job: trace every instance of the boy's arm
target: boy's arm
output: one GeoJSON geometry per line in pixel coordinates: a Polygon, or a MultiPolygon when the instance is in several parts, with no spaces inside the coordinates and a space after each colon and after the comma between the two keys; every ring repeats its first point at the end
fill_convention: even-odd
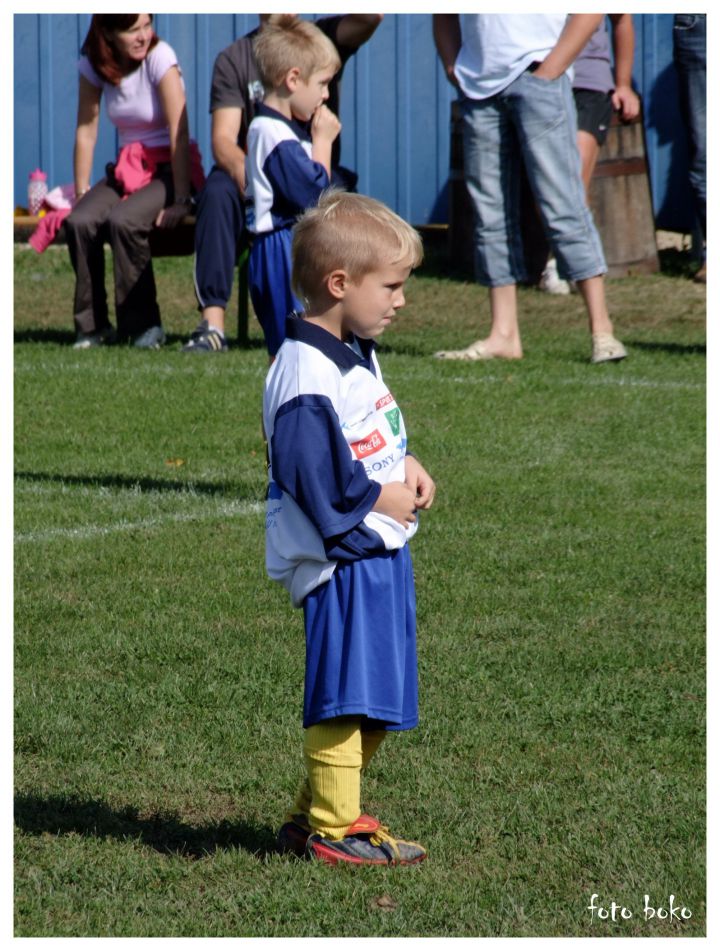
{"type": "Polygon", "coordinates": [[[292,139],[288,139],[279,143],[268,156],[264,165],[264,171],[269,181],[274,193],[282,196],[295,213],[299,213],[316,204],[321,192],[330,184],[330,177],[327,169],[307,155],[299,141],[292,139]]]}
{"type": "Polygon", "coordinates": [[[315,526],[325,541],[338,538],[356,527],[373,508],[380,494],[380,484],[369,479],[361,462],[354,460],[342,432],[334,407],[328,397],[317,393],[300,396],[281,407],[276,415],[270,447],[273,480],[291,496],[315,526]]]}
{"type": "Polygon", "coordinates": [[[330,177],[331,174],[332,145],[341,129],[341,125],[336,115],[326,105],[320,105],[313,115],[311,126],[312,148],[312,159],[322,165],[330,177]]]}
{"type": "Polygon", "coordinates": [[[612,96],[613,107],[620,112],[621,117],[625,122],[633,119],[639,114],[640,106],[639,98],[632,88],[632,70],[634,54],[634,27],[631,13],[623,14],[610,14],[612,29],[612,39],[615,63],[614,67],[615,89],[612,96]]]}

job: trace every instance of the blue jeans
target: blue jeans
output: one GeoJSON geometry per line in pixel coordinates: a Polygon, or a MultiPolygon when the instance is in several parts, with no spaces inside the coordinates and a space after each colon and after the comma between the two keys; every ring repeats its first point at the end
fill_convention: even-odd
{"type": "Polygon", "coordinates": [[[675,14],[673,28],[673,57],[677,73],[681,114],[687,131],[689,158],[689,178],[694,197],[696,210],[704,238],[706,234],[706,18],[706,14],[675,14]]]}
{"type": "Polygon", "coordinates": [[[576,140],[576,116],[570,81],[566,75],[552,81],[542,79],[527,70],[497,95],[481,100],[464,99],[462,103],[465,178],[476,216],[475,241],[477,281],[490,288],[526,281],[520,221],[520,163],[524,162],[529,181],[562,276],[571,280],[581,280],[605,273],[607,269],[600,239],[586,204],[576,140]]]}

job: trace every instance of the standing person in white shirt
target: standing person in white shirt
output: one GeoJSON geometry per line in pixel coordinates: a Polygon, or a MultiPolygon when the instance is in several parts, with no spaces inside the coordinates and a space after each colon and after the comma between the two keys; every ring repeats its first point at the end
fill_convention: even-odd
{"type": "Polygon", "coordinates": [[[475,243],[477,280],[489,288],[491,324],[489,335],[458,351],[439,351],[439,358],[465,360],[522,359],[523,353],[518,321],[517,284],[526,278],[520,227],[520,165],[523,161],[545,228],[563,277],[576,282],[586,307],[592,339],[591,363],[621,360],[627,355],[624,346],[615,338],[606,303],[603,276],[607,269],[600,240],[586,202],[576,141],[576,129],[571,82],[566,72],[601,20],[602,14],[537,14],[527,15],[435,14],[433,23],[436,46],[449,79],[462,93],[464,160],[466,181],[476,215],[475,243]]]}

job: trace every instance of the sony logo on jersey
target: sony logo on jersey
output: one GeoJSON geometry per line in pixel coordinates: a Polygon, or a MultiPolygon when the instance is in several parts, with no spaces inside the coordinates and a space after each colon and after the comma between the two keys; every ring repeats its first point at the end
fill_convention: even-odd
{"type": "Polygon", "coordinates": [[[364,465],[366,473],[370,478],[375,474],[393,465],[395,457],[393,453],[379,460],[369,463],[365,463],[364,465]]]}
{"type": "Polygon", "coordinates": [[[386,446],[386,441],[378,430],[374,430],[370,435],[363,439],[350,444],[355,456],[359,460],[376,452],[386,446]]]}
{"type": "Polygon", "coordinates": [[[376,410],[379,410],[383,407],[395,401],[391,393],[388,392],[385,396],[379,399],[376,403],[376,410]]]}

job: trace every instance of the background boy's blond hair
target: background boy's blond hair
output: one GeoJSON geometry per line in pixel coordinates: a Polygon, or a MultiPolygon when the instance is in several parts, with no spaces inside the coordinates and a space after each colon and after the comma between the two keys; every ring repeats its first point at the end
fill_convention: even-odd
{"type": "Polygon", "coordinates": [[[292,14],[273,14],[262,26],[253,42],[254,54],[262,82],[267,89],[275,89],[279,87],[290,70],[298,67],[302,81],[307,82],[312,74],[321,70],[331,69],[336,73],[341,64],[338,52],[331,40],[316,26],[310,21],[300,19],[292,14]]]}
{"type": "Polygon", "coordinates": [[[356,284],[366,274],[383,267],[402,263],[414,268],[420,264],[423,256],[422,241],[417,231],[380,201],[366,196],[330,188],[322,193],[317,205],[307,210],[296,223],[293,232],[292,254],[293,264],[292,279],[293,289],[300,299],[311,301],[321,288],[325,279],[333,270],[340,269],[346,271],[350,280],[356,284]]]}

